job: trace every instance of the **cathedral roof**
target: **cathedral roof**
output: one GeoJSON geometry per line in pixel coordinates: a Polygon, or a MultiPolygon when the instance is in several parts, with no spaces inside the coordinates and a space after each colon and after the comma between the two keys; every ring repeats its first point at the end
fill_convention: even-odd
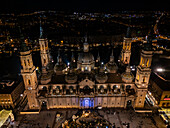
{"type": "Polygon", "coordinates": [[[108,78],[108,79],[106,83],[124,83],[122,80],[121,75],[116,73],[109,73],[107,74],[108,78]]]}

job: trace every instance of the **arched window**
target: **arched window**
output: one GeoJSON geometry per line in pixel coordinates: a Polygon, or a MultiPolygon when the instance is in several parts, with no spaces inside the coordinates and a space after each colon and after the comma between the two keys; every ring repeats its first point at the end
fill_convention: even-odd
{"type": "Polygon", "coordinates": [[[28,61],[28,66],[30,66],[30,62],[28,58],[27,63],[28,61]]]}
{"type": "Polygon", "coordinates": [[[26,66],[26,60],[24,60],[24,66],[26,66]]]}
{"type": "Polygon", "coordinates": [[[28,78],[28,85],[31,85],[31,82],[28,78]]]}
{"type": "Polygon", "coordinates": [[[44,45],[42,45],[42,50],[44,50],[44,45]]]}
{"type": "Polygon", "coordinates": [[[44,85],[42,89],[44,90],[47,90],[47,87],[45,86],[44,85]]]}
{"type": "Polygon", "coordinates": [[[142,65],[143,58],[141,56],[140,65],[142,65]]]}
{"type": "Polygon", "coordinates": [[[147,82],[146,81],[146,76],[143,76],[143,83],[147,82]]]}
{"type": "Polygon", "coordinates": [[[139,76],[138,74],[136,79],[139,81],[139,76]]]}
{"type": "Polygon", "coordinates": [[[44,65],[46,63],[46,59],[44,59],[44,65]]]}
{"type": "Polygon", "coordinates": [[[149,67],[149,59],[147,59],[146,64],[147,67],[149,67]]]}

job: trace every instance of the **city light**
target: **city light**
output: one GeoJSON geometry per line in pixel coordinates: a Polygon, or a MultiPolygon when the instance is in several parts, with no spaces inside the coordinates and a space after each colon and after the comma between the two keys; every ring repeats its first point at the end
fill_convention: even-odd
{"type": "Polygon", "coordinates": [[[158,72],[162,72],[166,70],[162,68],[161,68],[157,68],[156,71],[158,72]]]}

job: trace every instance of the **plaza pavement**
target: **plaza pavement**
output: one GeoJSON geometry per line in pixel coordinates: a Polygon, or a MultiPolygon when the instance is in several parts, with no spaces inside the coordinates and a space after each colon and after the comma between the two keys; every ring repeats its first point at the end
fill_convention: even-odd
{"type": "MultiPolygon", "coordinates": [[[[130,123],[130,128],[166,128],[165,125],[158,115],[155,115],[154,113],[153,119],[154,119],[156,123],[155,125],[151,119],[151,118],[152,117],[147,114],[141,113],[135,113],[134,110],[130,110],[118,109],[111,108],[113,109],[109,109],[95,110],[102,116],[111,123],[114,124],[115,124],[116,128],[126,128],[125,123],[130,123]]],[[[45,127],[49,126],[49,128],[59,128],[64,121],[69,119],[78,112],[78,109],[56,109],[52,110],[49,110],[41,111],[40,114],[22,115],[21,116],[18,121],[19,123],[18,127],[13,127],[16,128],[47,128],[45,127]],[[57,113],[61,114],[61,118],[58,120],[56,120],[56,114],[59,114],[57,113]]]]}

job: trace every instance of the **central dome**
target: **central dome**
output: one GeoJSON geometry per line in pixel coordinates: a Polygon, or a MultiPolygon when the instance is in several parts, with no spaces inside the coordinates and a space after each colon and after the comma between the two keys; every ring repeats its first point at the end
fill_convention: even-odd
{"type": "Polygon", "coordinates": [[[78,61],[81,63],[90,63],[94,61],[94,58],[92,54],[87,52],[83,52],[85,53],[80,53],[78,57],[78,61]]]}

